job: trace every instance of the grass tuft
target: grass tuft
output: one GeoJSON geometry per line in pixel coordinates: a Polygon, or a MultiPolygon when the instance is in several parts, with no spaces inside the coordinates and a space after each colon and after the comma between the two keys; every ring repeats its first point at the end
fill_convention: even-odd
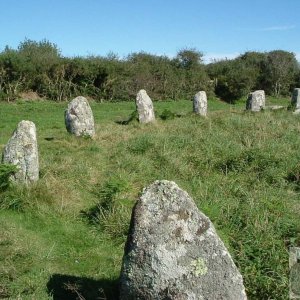
{"type": "Polygon", "coordinates": [[[17,171],[17,167],[16,165],[6,164],[0,164],[0,191],[4,191],[5,190],[9,187],[10,183],[10,177],[17,171]]]}

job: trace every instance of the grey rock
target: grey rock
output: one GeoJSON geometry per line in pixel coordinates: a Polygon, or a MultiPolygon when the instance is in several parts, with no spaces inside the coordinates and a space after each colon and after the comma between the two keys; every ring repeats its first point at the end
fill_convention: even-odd
{"type": "Polygon", "coordinates": [[[18,170],[15,174],[11,176],[11,180],[17,183],[26,184],[34,182],[39,179],[39,169],[38,152],[36,132],[36,127],[34,123],[30,121],[26,121],[22,120],[18,125],[12,136],[8,142],[4,149],[2,162],[6,164],[11,164],[16,165],[18,170]]]}
{"type": "Polygon", "coordinates": [[[90,106],[86,98],[81,96],[78,96],[69,103],[66,111],[65,112],[65,123],[67,131],[77,136],[86,136],[93,137],[95,134],[94,117],[90,106]]]}
{"type": "Polygon", "coordinates": [[[193,102],[193,111],[197,114],[201,115],[202,116],[206,116],[207,114],[207,99],[206,92],[204,91],[200,91],[196,94],[195,94],[193,102]]]}
{"type": "Polygon", "coordinates": [[[300,108],[296,109],[293,113],[295,115],[296,115],[300,114],[300,108]]]}
{"type": "Polygon", "coordinates": [[[246,104],[246,110],[250,110],[254,112],[256,112],[260,111],[265,108],[265,92],[262,90],[258,90],[249,94],[246,104]]]}
{"type": "Polygon", "coordinates": [[[291,102],[292,106],[296,107],[294,108],[296,109],[300,109],[300,88],[296,88],[293,90],[291,102]]]}
{"type": "Polygon", "coordinates": [[[300,247],[290,247],[289,252],[289,260],[290,276],[290,280],[289,284],[290,288],[290,298],[288,299],[300,299],[300,247]]]}
{"type": "Polygon", "coordinates": [[[207,300],[236,300],[247,299],[241,275],[224,245],[218,236],[212,223],[203,213],[199,211],[194,202],[185,191],[181,190],[174,182],[162,180],[164,181],[156,181],[144,190],[133,211],[129,234],[125,249],[120,280],[120,300],[139,299],[167,299],[194,300],[198,299],[207,300]]]}
{"type": "Polygon", "coordinates": [[[270,106],[265,106],[265,109],[268,110],[280,110],[286,108],[284,106],[278,105],[268,105],[270,106]]]}
{"type": "Polygon", "coordinates": [[[137,93],[136,102],[136,106],[138,114],[139,122],[142,123],[147,123],[155,121],[155,117],[153,105],[151,98],[148,96],[146,91],[142,89],[137,93]]]}

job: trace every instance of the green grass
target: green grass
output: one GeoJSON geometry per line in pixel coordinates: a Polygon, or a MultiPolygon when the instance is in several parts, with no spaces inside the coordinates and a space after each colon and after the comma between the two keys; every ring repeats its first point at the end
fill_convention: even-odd
{"type": "MultiPolygon", "coordinates": [[[[127,120],[134,110],[134,103],[92,103],[95,118],[97,135],[95,139],[77,138],[66,133],[64,122],[64,110],[67,103],[39,102],[21,102],[14,104],[0,103],[0,151],[4,147],[19,121],[26,118],[37,124],[41,177],[39,182],[29,188],[12,186],[3,188],[0,195],[0,298],[13,299],[117,299],[117,282],[132,208],[142,188],[159,179],[173,180],[191,195],[200,209],[211,219],[242,273],[249,299],[288,299],[288,246],[300,246],[300,150],[300,118],[285,110],[254,113],[244,112],[244,100],[233,106],[216,100],[208,100],[209,116],[205,118],[192,115],[192,101],[164,102],[154,102],[157,120],[155,124],[141,125],[134,121],[122,126],[122,121],[127,120]],[[164,121],[158,115],[167,115],[164,121]]],[[[269,98],[266,104],[282,104],[288,106],[288,100],[269,98]]]]}

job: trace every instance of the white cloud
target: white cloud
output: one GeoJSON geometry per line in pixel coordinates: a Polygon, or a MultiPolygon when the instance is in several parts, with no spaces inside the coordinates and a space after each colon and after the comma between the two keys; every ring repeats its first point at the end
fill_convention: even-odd
{"type": "Polygon", "coordinates": [[[204,55],[203,60],[205,64],[207,64],[216,61],[228,59],[233,59],[240,55],[240,53],[236,52],[232,53],[208,53],[204,55]]]}
{"type": "Polygon", "coordinates": [[[274,26],[262,28],[261,27],[260,31],[283,31],[290,30],[296,28],[296,26],[294,25],[286,25],[282,26],[274,26]]]}
{"type": "Polygon", "coordinates": [[[296,58],[299,63],[300,61],[300,52],[296,53],[295,54],[296,58]]]}

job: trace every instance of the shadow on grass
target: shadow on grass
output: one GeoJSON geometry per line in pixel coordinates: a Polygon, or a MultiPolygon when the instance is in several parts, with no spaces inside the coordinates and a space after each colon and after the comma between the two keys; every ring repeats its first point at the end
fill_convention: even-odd
{"type": "Polygon", "coordinates": [[[123,120],[117,120],[114,122],[120,125],[128,125],[133,122],[137,122],[138,120],[138,114],[136,110],[134,111],[133,111],[127,119],[123,120]]]}
{"type": "Polygon", "coordinates": [[[54,300],[93,300],[97,299],[110,300],[114,300],[118,299],[118,280],[107,280],[109,279],[95,280],[90,278],[59,274],[53,274],[50,278],[47,284],[47,288],[48,294],[52,296],[54,300]]]}

